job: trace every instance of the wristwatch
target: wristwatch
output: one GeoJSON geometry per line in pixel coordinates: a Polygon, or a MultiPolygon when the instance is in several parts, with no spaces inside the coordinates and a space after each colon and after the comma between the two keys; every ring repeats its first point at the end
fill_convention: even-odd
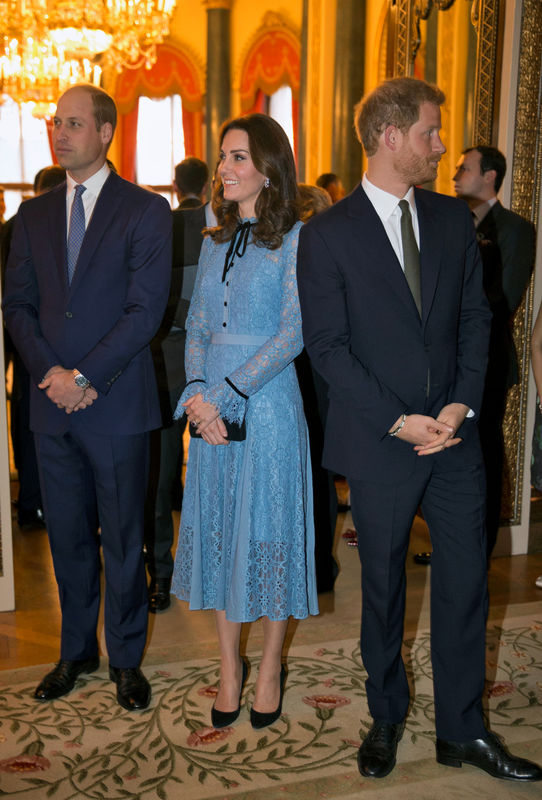
{"type": "Polygon", "coordinates": [[[75,384],[80,388],[85,389],[90,386],[90,381],[76,369],[74,369],[73,372],[75,384]]]}

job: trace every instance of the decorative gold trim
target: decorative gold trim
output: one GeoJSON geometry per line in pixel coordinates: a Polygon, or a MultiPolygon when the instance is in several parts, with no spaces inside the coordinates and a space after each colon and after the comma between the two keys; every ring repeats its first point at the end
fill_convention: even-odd
{"type": "Polygon", "coordinates": [[[395,56],[395,76],[402,76],[411,74],[412,62],[410,56],[411,48],[410,44],[411,38],[412,0],[396,0],[396,5],[395,56]]]}
{"type": "Polygon", "coordinates": [[[474,0],[471,19],[476,19],[476,28],[478,36],[477,47],[476,74],[474,104],[474,119],[472,139],[473,143],[484,144],[490,144],[492,140],[494,100],[495,92],[495,77],[497,57],[497,43],[499,12],[499,0],[474,0]]]}
{"type": "MultiPolygon", "coordinates": [[[[542,120],[538,115],[539,89],[541,77],[542,37],[542,5],[539,0],[524,0],[520,36],[519,55],[518,87],[515,114],[515,133],[513,149],[511,205],[512,210],[536,224],[539,215],[541,187],[541,173],[538,154],[542,140],[542,120]]],[[[533,315],[534,274],[525,298],[515,317],[514,324],[514,337],[519,360],[520,382],[509,392],[504,427],[505,450],[509,475],[508,486],[503,498],[504,503],[503,514],[509,518],[512,525],[521,523],[523,476],[526,444],[532,434],[526,428],[528,383],[530,362],[530,344],[533,315]]]]}

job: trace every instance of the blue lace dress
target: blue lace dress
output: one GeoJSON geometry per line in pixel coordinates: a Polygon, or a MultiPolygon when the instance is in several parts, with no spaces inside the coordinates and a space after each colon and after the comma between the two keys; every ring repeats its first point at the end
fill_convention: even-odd
{"type": "Polygon", "coordinates": [[[302,349],[301,323],[296,280],[296,262],[299,222],[285,235],[281,249],[269,250],[249,242],[244,255],[237,259],[223,280],[224,262],[230,243],[216,244],[208,237],[204,240],[187,324],[186,367],[187,381],[206,380],[188,385],[179,402],[177,416],[185,412],[181,404],[198,392],[217,407],[223,420],[246,421],[246,440],[216,447],[194,437],[190,442],[179,537],[171,591],[194,609],[224,609],[228,620],[247,623],[265,615],[272,621],[318,613],[315,578],[312,491],[308,436],[293,359],[302,349]],[[226,376],[247,399],[243,398],[225,381],[226,376]]]}

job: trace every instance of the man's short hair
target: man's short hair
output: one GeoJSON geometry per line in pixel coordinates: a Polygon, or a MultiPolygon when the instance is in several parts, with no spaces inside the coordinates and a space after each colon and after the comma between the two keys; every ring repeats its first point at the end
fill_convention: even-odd
{"type": "Polygon", "coordinates": [[[339,176],[334,173],[330,172],[321,174],[316,180],[316,186],[318,186],[326,191],[331,184],[336,183],[340,180],[339,176]]]}
{"type": "Polygon", "coordinates": [[[208,181],[209,175],[208,168],[205,162],[195,157],[187,157],[175,167],[175,182],[179,191],[183,195],[201,195],[208,181]]]}
{"type": "Polygon", "coordinates": [[[445,102],[445,94],[437,87],[418,79],[407,77],[400,77],[384,81],[358,103],[354,110],[354,123],[358,137],[368,157],[374,155],[378,148],[379,138],[388,125],[394,125],[405,134],[419,118],[420,106],[425,102],[440,106],[445,102]]]}
{"type": "Polygon", "coordinates": [[[481,154],[480,167],[481,173],[484,174],[491,170],[495,170],[495,174],[494,186],[495,194],[499,191],[506,173],[506,159],[503,153],[496,148],[491,146],[481,145],[477,145],[467,148],[462,152],[465,154],[472,151],[477,151],[481,154]]]}

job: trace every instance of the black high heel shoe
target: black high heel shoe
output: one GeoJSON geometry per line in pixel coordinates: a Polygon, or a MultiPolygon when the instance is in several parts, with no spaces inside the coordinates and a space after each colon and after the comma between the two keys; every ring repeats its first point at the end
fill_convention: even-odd
{"type": "Polygon", "coordinates": [[[282,710],[282,705],[285,682],[287,676],[287,672],[285,666],[281,664],[280,681],[280,696],[278,708],[271,712],[258,712],[252,707],[250,711],[250,718],[251,724],[254,729],[261,729],[270,725],[276,721],[280,717],[282,710]]]}
{"type": "Polygon", "coordinates": [[[242,676],[241,687],[239,697],[239,706],[233,711],[229,712],[217,710],[213,704],[211,711],[211,718],[212,726],[216,729],[224,728],[232,724],[239,717],[241,706],[241,699],[248,672],[248,665],[244,658],[242,661],[242,676]]]}

